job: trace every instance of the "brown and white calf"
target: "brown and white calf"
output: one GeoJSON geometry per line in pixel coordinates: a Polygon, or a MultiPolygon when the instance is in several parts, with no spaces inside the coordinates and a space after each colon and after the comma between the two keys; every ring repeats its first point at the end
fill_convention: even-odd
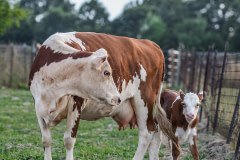
{"type": "MultiPolygon", "coordinates": [[[[186,95],[180,90],[179,92],[165,89],[161,94],[161,97],[160,102],[166,113],[169,120],[171,121],[173,129],[174,132],[176,137],[177,137],[178,143],[188,142],[191,153],[194,159],[197,160],[199,159],[199,155],[196,141],[197,139],[197,126],[199,119],[197,113],[198,113],[200,101],[202,100],[203,96],[202,92],[201,91],[198,95],[193,93],[187,93],[186,95]]],[[[171,140],[169,142],[171,149],[172,156],[173,160],[177,160],[180,154],[180,152],[172,145],[171,140]]]]}
{"type": "Polygon", "coordinates": [[[150,159],[158,159],[158,151],[160,144],[160,133],[153,117],[154,104],[156,99],[157,112],[158,118],[158,125],[165,134],[170,138],[176,141],[171,125],[160,106],[160,95],[162,87],[162,82],[164,74],[164,57],[160,47],[153,42],[148,40],[141,40],[98,33],[84,33],[70,32],[68,33],[57,33],[51,36],[44,42],[35,59],[30,76],[29,85],[35,100],[35,104],[43,139],[43,143],[45,147],[45,159],[51,159],[51,137],[49,127],[58,123],[64,118],[67,118],[67,130],[64,135],[64,142],[67,152],[67,159],[73,159],[72,151],[75,141],[77,124],[79,123],[80,118],[89,121],[111,116],[118,123],[119,127],[125,129],[128,122],[133,128],[136,123],[139,129],[139,140],[138,147],[133,159],[139,160],[143,158],[147,149],[149,149],[150,159]],[[117,94],[113,90],[113,80],[120,95],[121,103],[116,106],[112,105],[119,103],[117,94]],[[95,55],[104,61],[98,62],[95,55]],[[97,49],[104,48],[107,52],[97,49]],[[103,60],[107,53],[107,59],[103,60]],[[112,69],[112,78],[110,75],[112,69]]]}

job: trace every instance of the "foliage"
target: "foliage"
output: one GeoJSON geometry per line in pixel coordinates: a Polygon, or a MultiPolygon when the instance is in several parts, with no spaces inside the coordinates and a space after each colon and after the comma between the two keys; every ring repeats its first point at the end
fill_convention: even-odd
{"type": "Polygon", "coordinates": [[[79,12],[79,18],[78,31],[89,32],[93,31],[98,32],[106,32],[108,29],[109,22],[108,17],[109,19],[109,14],[106,10],[101,3],[96,0],[92,0],[88,2],[85,2],[80,8],[78,14],[79,12]]]}
{"type": "MultiPolygon", "coordinates": [[[[14,27],[11,29],[8,28],[6,33],[0,37],[2,41],[7,42],[11,41],[19,43],[30,43],[34,40],[41,43],[52,34],[56,32],[76,31],[89,32],[99,32],[110,33],[116,35],[137,38],[146,38],[154,41],[161,46],[162,49],[177,48],[180,43],[184,43],[185,46],[189,48],[195,47],[198,49],[206,48],[214,43],[217,50],[223,50],[226,41],[230,41],[230,51],[240,51],[239,41],[240,33],[240,0],[223,1],[223,0],[218,1],[200,0],[202,1],[192,0],[144,0],[140,2],[139,0],[131,0],[125,7],[121,15],[117,17],[112,21],[109,21],[109,14],[103,4],[98,0],[88,0],[77,10],[69,0],[19,0],[19,5],[21,8],[31,10],[28,14],[28,18],[13,23],[22,24],[20,28],[14,27]]],[[[0,0],[4,2],[6,0],[0,0]]]]}
{"type": "Polygon", "coordinates": [[[20,9],[16,3],[12,8],[8,1],[4,0],[0,0],[0,34],[4,34],[6,32],[7,28],[9,28],[14,24],[19,27],[20,23],[20,20],[24,19],[26,16],[26,10],[22,9],[20,9]]]}
{"type": "Polygon", "coordinates": [[[149,39],[152,40],[157,43],[160,44],[161,40],[163,37],[163,35],[166,30],[166,26],[161,17],[154,15],[152,15],[152,12],[149,12],[147,15],[147,17],[144,24],[142,26],[141,38],[149,39]]]}

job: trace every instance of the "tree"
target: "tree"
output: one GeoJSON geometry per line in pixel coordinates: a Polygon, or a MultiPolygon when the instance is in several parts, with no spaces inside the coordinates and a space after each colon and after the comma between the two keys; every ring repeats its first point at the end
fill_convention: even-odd
{"type": "Polygon", "coordinates": [[[146,18],[147,14],[147,8],[144,7],[146,6],[142,6],[138,4],[133,4],[129,3],[124,9],[123,13],[111,23],[111,33],[117,35],[122,36],[126,36],[136,38],[140,38],[140,34],[142,26],[146,18]]]}
{"type": "Polygon", "coordinates": [[[161,44],[161,40],[163,37],[164,33],[166,30],[166,26],[164,22],[162,21],[161,17],[157,16],[152,14],[152,12],[149,12],[147,15],[147,17],[144,24],[142,25],[141,32],[141,38],[143,38],[151,40],[155,42],[160,45],[161,44]]]}
{"type": "Polygon", "coordinates": [[[77,15],[67,10],[63,10],[63,7],[59,6],[61,7],[51,7],[48,11],[44,13],[43,17],[39,23],[37,25],[35,29],[35,33],[36,37],[35,38],[37,41],[42,43],[46,38],[53,34],[57,32],[65,32],[74,31],[76,27],[77,15]]]}
{"type": "Polygon", "coordinates": [[[78,15],[79,18],[78,31],[97,32],[108,32],[109,30],[109,18],[108,20],[109,14],[103,6],[102,3],[101,3],[96,0],[92,0],[88,2],[86,2],[84,3],[79,10],[78,15]]]}
{"type": "Polygon", "coordinates": [[[194,47],[198,49],[202,49],[203,43],[205,39],[205,33],[207,25],[207,23],[205,19],[201,17],[200,17],[192,19],[190,18],[183,20],[183,22],[176,24],[174,28],[175,28],[175,32],[174,32],[178,39],[178,42],[183,44],[191,48],[194,47]]]}
{"type": "Polygon", "coordinates": [[[22,9],[19,9],[18,5],[17,4],[13,5],[13,7],[10,6],[9,2],[8,2],[5,0],[0,0],[0,34],[4,34],[8,28],[12,27],[13,24],[17,25],[15,26],[20,26],[20,20],[24,19],[26,16],[26,10],[22,9]]]}

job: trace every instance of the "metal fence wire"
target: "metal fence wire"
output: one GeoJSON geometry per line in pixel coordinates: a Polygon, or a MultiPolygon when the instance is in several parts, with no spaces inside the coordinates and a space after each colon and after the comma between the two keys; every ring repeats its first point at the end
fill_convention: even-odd
{"type": "Polygon", "coordinates": [[[195,52],[195,50],[189,50],[181,48],[180,52],[181,56],[180,63],[180,84],[186,92],[195,92],[204,91],[204,97],[203,104],[200,109],[200,121],[204,112],[208,120],[207,131],[212,130],[212,134],[217,132],[226,137],[227,140],[226,143],[231,143],[235,148],[235,157],[237,157],[239,153],[240,137],[240,111],[239,107],[240,91],[240,53],[228,53],[228,44],[226,44],[224,52],[219,52],[213,47],[215,46],[210,46],[207,51],[195,52]]]}

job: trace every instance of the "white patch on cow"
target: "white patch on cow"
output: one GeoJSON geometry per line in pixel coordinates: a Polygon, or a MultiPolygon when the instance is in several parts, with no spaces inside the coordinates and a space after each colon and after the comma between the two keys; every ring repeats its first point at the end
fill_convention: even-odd
{"type": "Polygon", "coordinates": [[[172,109],[173,105],[177,100],[181,99],[180,96],[177,96],[175,100],[173,102],[171,107],[172,109]]]}
{"type": "Polygon", "coordinates": [[[99,57],[108,56],[107,51],[103,48],[101,48],[99,49],[93,53],[94,56],[99,57]]]}
{"type": "Polygon", "coordinates": [[[189,145],[193,145],[193,137],[197,135],[197,131],[196,128],[192,128],[188,127],[186,131],[182,129],[184,128],[181,127],[177,127],[175,134],[176,138],[177,136],[179,140],[179,143],[183,143],[187,141],[191,144],[189,145]]]}
{"type": "Polygon", "coordinates": [[[146,80],[147,75],[146,71],[142,65],[143,64],[140,64],[141,70],[140,69],[141,80],[145,82],[146,80]]]}
{"type": "Polygon", "coordinates": [[[80,46],[82,49],[82,51],[84,51],[86,50],[85,46],[84,46],[82,41],[75,36],[76,32],[71,32],[67,33],[56,33],[50,36],[43,44],[44,45],[50,48],[55,52],[53,53],[60,52],[64,54],[69,54],[74,53],[79,51],[79,50],[72,47],[66,44],[66,43],[70,43],[70,45],[73,41],[80,45],[80,46]]]}
{"type": "Polygon", "coordinates": [[[203,95],[203,91],[200,91],[199,94],[203,95]]]}

